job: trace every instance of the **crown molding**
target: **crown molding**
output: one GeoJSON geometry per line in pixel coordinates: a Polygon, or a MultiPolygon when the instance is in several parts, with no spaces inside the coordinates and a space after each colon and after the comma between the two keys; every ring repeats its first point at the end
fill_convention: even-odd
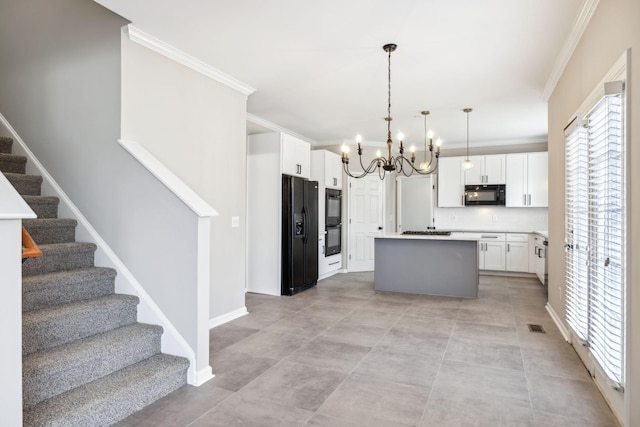
{"type": "Polygon", "coordinates": [[[575,21],[572,29],[569,35],[565,41],[559,54],[543,91],[542,98],[545,102],[549,100],[566,67],[591,19],[599,3],[599,0],[584,0],[580,11],[575,21]]]}
{"type": "Polygon", "coordinates": [[[267,120],[250,113],[247,113],[246,117],[248,122],[258,125],[270,130],[285,133],[307,142],[314,146],[318,145],[316,141],[285,128],[267,120]]]}
{"type": "Polygon", "coordinates": [[[162,41],[130,24],[123,29],[130,40],[154,51],[187,67],[233,89],[247,96],[251,95],[256,89],[214,68],[200,60],[162,41]]]}

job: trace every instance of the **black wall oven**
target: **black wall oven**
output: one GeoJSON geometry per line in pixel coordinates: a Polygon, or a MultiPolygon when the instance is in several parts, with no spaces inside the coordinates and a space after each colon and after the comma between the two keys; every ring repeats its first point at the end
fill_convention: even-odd
{"type": "Polygon", "coordinates": [[[342,238],[341,233],[342,219],[341,221],[342,205],[341,190],[331,189],[326,189],[325,210],[325,256],[329,256],[341,253],[341,244],[342,238]]]}

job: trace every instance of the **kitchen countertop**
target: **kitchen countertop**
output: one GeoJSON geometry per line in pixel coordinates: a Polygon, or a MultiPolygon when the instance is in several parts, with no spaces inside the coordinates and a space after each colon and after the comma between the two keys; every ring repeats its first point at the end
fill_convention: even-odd
{"type": "Polygon", "coordinates": [[[450,236],[434,235],[418,235],[412,234],[408,235],[404,235],[400,233],[386,233],[375,237],[377,238],[390,239],[429,240],[433,240],[476,241],[481,239],[481,232],[452,232],[450,236]]]}

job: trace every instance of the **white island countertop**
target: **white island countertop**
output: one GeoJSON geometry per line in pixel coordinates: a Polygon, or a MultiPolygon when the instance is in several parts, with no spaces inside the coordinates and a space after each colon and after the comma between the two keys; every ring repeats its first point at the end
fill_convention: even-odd
{"type": "Polygon", "coordinates": [[[451,235],[428,235],[412,234],[390,233],[385,233],[377,236],[374,238],[391,239],[406,239],[431,240],[464,241],[477,241],[482,239],[482,233],[478,232],[451,232],[451,235]]]}

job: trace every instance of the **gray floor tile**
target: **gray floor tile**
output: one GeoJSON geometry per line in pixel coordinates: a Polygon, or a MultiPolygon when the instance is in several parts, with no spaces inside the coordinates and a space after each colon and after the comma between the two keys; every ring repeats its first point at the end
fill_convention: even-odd
{"type": "Polygon", "coordinates": [[[375,299],[374,300],[375,296],[359,307],[365,309],[379,311],[397,313],[404,313],[411,305],[411,301],[398,301],[382,299],[375,299]]]}
{"type": "Polygon", "coordinates": [[[453,361],[444,360],[432,387],[431,399],[438,400],[450,400],[471,403],[479,405],[488,405],[498,402],[506,407],[523,408],[529,408],[531,404],[524,371],[511,370],[477,365],[453,361]]]}
{"type": "Polygon", "coordinates": [[[474,338],[454,338],[449,341],[444,357],[445,360],[450,360],[500,368],[518,370],[523,370],[523,360],[519,346],[517,345],[489,342],[474,338]]]}
{"type": "Polygon", "coordinates": [[[549,375],[586,381],[592,380],[586,368],[581,362],[578,355],[570,344],[563,341],[545,346],[522,347],[522,353],[525,371],[533,373],[549,375]]]}
{"type": "Polygon", "coordinates": [[[310,305],[297,313],[304,316],[316,317],[327,321],[336,322],[344,318],[353,311],[354,307],[340,306],[322,301],[322,302],[310,305]]]}
{"type": "Polygon", "coordinates": [[[369,347],[373,347],[387,333],[388,329],[379,327],[352,323],[351,321],[342,320],[331,327],[320,335],[323,337],[332,340],[369,347]]]}
{"type": "Polygon", "coordinates": [[[258,329],[252,328],[248,328],[239,326],[234,323],[227,323],[210,330],[209,339],[209,345],[210,353],[215,353],[258,332],[258,329]]]}
{"type": "Polygon", "coordinates": [[[322,337],[318,337],[300,348],[288,356],[286,360],[291,361],[310,366],[335,370],[349,374],[371,349],[368,347],[330,340],[322,337]]]}
{"type": "Polygon", "coordinates": [[[274,310],[263,308],[261,309],[259,305],[255,310],[250,311],[250,315],[246,315],[234,321],[234,325],[247,328],[258,329],[262,329],[288,316],[290,314],[280,310],[274,310]]]}
{"type": "Polygon", "coordinates": [[[490,309],[486,310],[471,309],[462,307],[459,311],[458,316],[458,321],[491,325],[504,326],[510,327],[515,325],[515,315],[511,310],[507,311],[495,311],[490,309]]]}
{"type": "Polygon", "coordinates": [[[316,411],[334,391],[346,378],[346,374],[337,371],[309,366],[283,360],[243,389],[242,393],[250,399],[263,399],[278,403],[285,402],[290,406],[310,411],[316,411]]]}
{"type": "Polygon", "coordinates": [[[413,304],[404,312],[404,314],[416,316],[427,317],[439,318],[453,320],[457,318],[459,310],[458,308],[445,307],[431,306],[425,306],[413,304]]]}
{"type": "Polygon", "coordinates": [[[186,426],[214,407],[222,401],[233,395],[232,391],[217,387],[213,382],[209,381],[199,387],[185,386],[157,401],[138,412],[116,424],[117,427],[165,427],[186,426]]]}
{"type": "Polygon", "coordinates": [[[308,316],[298,313],[296,313],[285,318],[269,326],[264,330],[281,333],[296,335],[306,338],[311,339],[317,336],[333,325],[335,322],[315,317],[308,316]]]}
{"type": "Polygon", "coordinates": [[[301,409],[269,400],[257,398],[240,392],[229,398],[210,411],[206,413],[189,427],[223,427],[244,426],[267,427],[279,426],[286,427],[296,427],[303,426],[312,416],[313,412],[301,409]]]}
{"type": "Polygon", "coordinates": [[[365,325],[389,329],[395,324],[402,315],[400,313],[388,312],[382,312],[370,309],[358,308],[348,315],[342,322],[348,322],[365,325]]]}
{"type": "Polygon", "coordinates": [[[620,427],[620,424],[616,420],[612,419],[608,422],[597,419],[590,420],[581,418],[567,417],[559,415],[555,415],[544,413],[545,412],[534,411],[535,427],[620,427]]]}
{"type": "Polygon", "coordinates": [[[489,343],[493,343],[515,345],[519,344],[517,328],[513,327],[491,325],[477,324],[457,321],[453,330],[452,337],[457,338],[468,338],[480,340],[489,343]]]}
{"type": "Polygon", "coordinates": [[[584,381],[537,374],[527,374],[533,409],[540,412],[593,422],[605,426],[615,422],[611,413],[604,399],[591,381],[584,381]]]}
{"type": "Polygon", "coordinates": [[[445,351],[434,349],[419,352],[407,347],[397,346],[399,347],[374,347],[360,363],[354,371],[354,373],[391,382],[427,387],[431,387],[438,371],[445,351]]]}
{"type": "Polygon", "coordinates": [[[402,316],[383,338],[379,341],[378,346],[401,346],[413,348],[417,351],[423,351],[435,349],[444,350],[449,340],[455,321],[443,319],[428,318],[413,316],[402,316]]]}
{"type": "Polygon", "coordinates": [[[420,420],[429,392],[428,388],[406,385],[375,379],[362,375],[352,374],[345,381],[329,398],[320,409],[318,413],[335,418],[359,422],[363,425],[416,425],[420,420]]]}
{"type": "Polygon", "coordinates": [[[263,357],[279,360],[289,355],[302,346],[310,341],[308,338],[302,336],[266,331],[262,331],[228,347],[229,350],[237,351],[251,355],[260,355],[263,357]]]}
{"type": "Polygon", "coordinates": [[[480,403],[469,400],[464,401],[439,398],[430,398],[425,411],[420,427],[465,427],[469,426],[486,427],[535,427],[534,418],[531,408],[527,406],[507,406],[498,401],[480,403]]]}
{"type": "Polygon", "coordinates": [[[230,390],[237,391],[276,364],[277,360],[256,355],[251,355],[236,351],[227,348],[210,356],[210,361],[215,377],[210,381],[216,386],[230,390]]]}

